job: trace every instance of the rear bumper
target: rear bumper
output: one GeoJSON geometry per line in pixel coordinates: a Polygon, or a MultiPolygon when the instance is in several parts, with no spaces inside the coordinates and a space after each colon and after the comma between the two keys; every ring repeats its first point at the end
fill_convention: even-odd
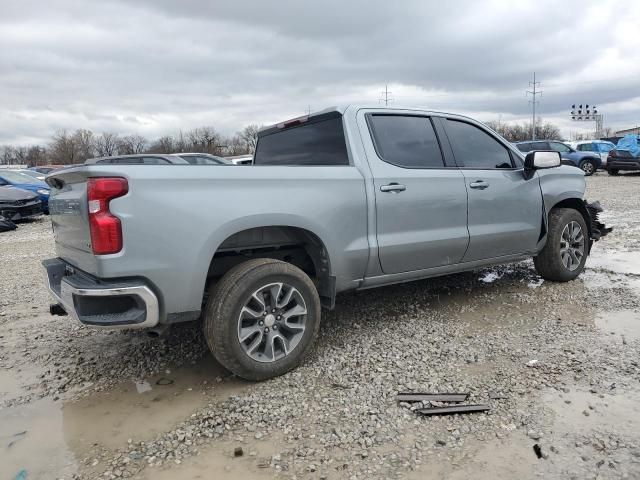
{"type": "Polygon", "coordinates": [[[607,170],[640,170],[640,158],[638,159],[620,160],[610,159],[606,166],[607,170]]]}
{"type": "Polygon", "coordinates": [[[125,280],[103,281],[75,269],[70,265],[59,258],[45,260],[42,262],[45,272],[45,282],[50,293],[57,303],[71,316],[83,324],[89,326],[115,329],[120,328],[149,328],[158,325],[160,315],[158,298],[148,286],[137,280],[125,280]]]}

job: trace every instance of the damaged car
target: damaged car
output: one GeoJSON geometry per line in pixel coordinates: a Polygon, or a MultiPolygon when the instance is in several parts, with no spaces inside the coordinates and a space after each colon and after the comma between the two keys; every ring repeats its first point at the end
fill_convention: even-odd
{"type": "Polygon", "coordinates": [[[13,187],[0,186],[0,216],[10,221],[17,221],[43,215],[41,202],[38,196],[28,191],[13,187]]]}
{"type": "Polygon", "coordinates": [[[51,173],[46,180],[52,188],[52,217],[57,257],[43,261],[55,313],[65,312],[83,324],[95,328],[145,328],[162,331],[172,324],[200,319],[207,344],[220,363],[240,378],[262,380],[280,375],[296,367],[306,357],[318,334],[322,308],[333,309],[340,293],[457,273],[532,258],[538,275],[550,281],[567,282],[580,276],[594,243],[611,231],[598,218],[600,204],[585,202],[586,179],[582,170],[562,164],[558,151],[522,152],[480,122],[460,115],[432,111],[350,105],[332,108],[265,128],[259,132],[252,168],[196,168],[189,165],[153,166],[89,164],[51,173]]]}

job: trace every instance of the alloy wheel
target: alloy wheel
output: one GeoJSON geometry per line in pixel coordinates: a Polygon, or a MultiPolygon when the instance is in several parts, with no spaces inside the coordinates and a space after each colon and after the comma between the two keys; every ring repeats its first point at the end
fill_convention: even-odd
{"type": "Polygon", "coordinates": [[[296,288],[283,282],[266,284],[251,294],[240,312],[238,320],[238,340],[244,352],[255,361],[266,363],[274,362],[288,355],[297,347],[304,335],[307,310],[306,304],[302,295],[296,288]]]}

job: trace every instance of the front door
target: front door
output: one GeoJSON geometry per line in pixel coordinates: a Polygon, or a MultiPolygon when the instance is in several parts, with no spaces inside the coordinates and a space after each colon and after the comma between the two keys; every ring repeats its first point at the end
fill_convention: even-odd
{"type": "Polygon", "coordinates": [[[462,261],[472,261],[526,253],[533,253],[539,239],[543,217],[542,197],[537,174],[530,179],[525,178],[520,160],[498,139],[488,132],[476,125],[462,121],[449,119],[445,122],[446,130],[455,158],[463,173],[468,194],[468,226],[470,238],[469,247],[462,261]]]}
{"type": "Polygon", "coordinates": [[[445,166],[438,138],[431,119],[426,116],[403,114],[371,113],[366,116],[366,131],[362,137],[371,142],[367,149],[367,155],[374,179],[378,252],[382,271],[386,274],[399,273],[458,263],[462,258],[467,248],[469,239],[467,228],[467,196],[464,177],[459,168],[445,166]]]}

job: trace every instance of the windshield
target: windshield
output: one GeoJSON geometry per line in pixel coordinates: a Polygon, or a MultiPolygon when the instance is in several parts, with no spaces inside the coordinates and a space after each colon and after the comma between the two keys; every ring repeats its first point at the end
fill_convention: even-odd
{"type": "Polygon", "coordinates": [[[39,184],[46,185],[45,183],[39,180],[28,175],[13,171],[0,171],[0,178],[2,178],[6,181],[13,184],[39,184]]]}
{"type": "Polygon", "coordinates": [[[24,175],[27,175],[33,178],[44,178],[45,174],[32,170],[23,170],[18,173],[20,173],[24,175]]]}

